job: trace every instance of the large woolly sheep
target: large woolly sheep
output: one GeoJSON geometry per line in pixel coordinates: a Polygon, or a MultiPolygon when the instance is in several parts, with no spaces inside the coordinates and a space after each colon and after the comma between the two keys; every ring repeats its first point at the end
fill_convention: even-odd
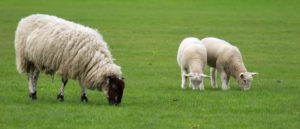
{"type": "Polygon", "coordinates": [[[64,100],[64,89],[69,78],[70,79],[78,80],[82,91],[81,101],[88,101],[86,94],[86,88],[94,90],[96,89],[104,92],[110,104],[117,105],[121,103],[122,95],[123,95],[124,83],[121,74],[122,74],[121,69],[118,65],[114,64],[111,54],[106,43],[98,32],[90,28],[53,16],[41,14],[35,14],[24,18],[19,22],[15,36],[16,63],[18,72],[21,73],[27,73],[29,82],[29,95],[33,100],[37,98],[36,93],[36,86],[40,71],[50,75],[57,74],[62,77],[62,82],[60,92],[57,97],[62,101],[64,100]]]}
{"type": "Polygon", "coordinates": [[[229,80],[230,76],[234,77],[238,83],[241,89],[245,90],[249,90],[251,86],[251,82],[253,78],[257,73],[247,72],[247,70],[243,62],[241,54],[238,48],[223,40],[215,38],[209,37],[208,37],[201,40],[205,47],[206,47],[207,53],[207,62],[210,67],[212,67],[210,71],[211,71],[211,84],[213,88],[217,88],[216,81],[216,68],[220,73],[221,75],[222,89],[225,90],[229,89],[229,80]]]}
{"type": "Polygon", "coordinates": [[[205,46],[201,44],[199,39],[192,37],[188,37],[190,38],[185,38],[181,43],[178,50],[177,59],[179,66],[181,70],[181,74],[182,82],[181,86],[184,90],[186,87],[186,81],[189,76],[190,81],[190,85],[193,89],[197,89],[204,90],[204,85],[203,83],[204,77],[208,77],[208,76],[204,74],[204,69],[207,61],[206,50],[205,46]]]}

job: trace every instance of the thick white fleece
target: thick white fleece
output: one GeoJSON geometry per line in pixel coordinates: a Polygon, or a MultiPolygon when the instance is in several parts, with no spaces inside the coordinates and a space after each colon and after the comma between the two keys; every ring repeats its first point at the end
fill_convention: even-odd
{"type": "Polygon", "coordinates": [[[120,77],[122,73],[120,67],[115,64],[112,59],[112,56],[106,43],[98,32],[88,27],[53,16],[41,14],[35,14],[24,18],[19,22],[15,36],[16,59],[17,69],[19,73],[24,73],[29,71],[29,66],[34,65],[38,70],[43,71],[47,74],[57,74],[63,77],[78,80],[83,85],[90,89],[100,88],[100,86],[107,81],[106,76],[113,76],[120,77]]]}

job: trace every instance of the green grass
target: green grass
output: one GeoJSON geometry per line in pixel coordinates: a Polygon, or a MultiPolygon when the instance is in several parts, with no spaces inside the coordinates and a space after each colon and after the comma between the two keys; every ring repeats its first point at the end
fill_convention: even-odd
{"type": "Polygon", "coordinates": [[[285,1],[253,0],[240,1],[236,0],[223,1],[219,0],[202,1],[198,0],[129,0],[119,1],[115,0],[103,1],[94,0],[82,1],[61,0],[57,1],[4,0],[0,1],[0,129],[7,129],[12,128],[21,129],[61,128],[68,129],[86,128],[141,129],[145,128],[154,129],[251,129],[300,129],[300,72],[299,68],[300,60],[300,14],[300,6],[299,1],[289,0],[285,1]],[[67,86],[65,96],[65,102],[61,103],[56,98],[60,83],[60,77],[56,76],[53,84],[50,76],[42,75],[38,84],[38,101],[31,101],[28,96],[27,75],[19,75],[15,69],[14,38],[14,32],[18,22],[21,18],[34,13],[44,13],[54,15],[98,29],[103,35],[109,46],[117,64],[121,65],[126,79],[126,86],[122,104],[118,107],[109,106],[101,92],[93,91],[88,91],[89,103],[80,103],[80,89],[77,81],[71,81],[67,86]],[[260,73],[254,80],[251,90],[246,92],[240,91],[235,81],[231,79],[231,89],[227,92],[210,88],[208,79],[205,83],[205,92],[180,89],[180,71],[176,61],[177,48],[182,39],[189,36],[194,36],[200,38],[211,36],[222,38],[239,47],[243,54],[244,61],[249,71],[255,71],[260,73]],[[277,80],[283,80],[279,84],[277,80]]]}

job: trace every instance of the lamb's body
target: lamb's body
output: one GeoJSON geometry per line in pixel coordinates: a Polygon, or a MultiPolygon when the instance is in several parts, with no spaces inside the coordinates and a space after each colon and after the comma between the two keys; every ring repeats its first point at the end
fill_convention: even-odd
{"type": "MultiPolygon", "coordinates": [[[[16,58],[17,70],[21,73],[29,73],[35,70],[36,72],[43,71],[47,74],[57,74],[62,76],[63,80],[72,79],[79,81],[82,88],[97,89],[102,90],[106,88],[107,84],[107,77],[112,77],[121,78],[121,68],[113,63],[112,56],[108,49],[108,47],[106,43],[98,32],[90,28],[53,16],[38,14],[23,18],[19,23],[16,32],[15,40],[16,58]]],[[[30,93],[35,92],[35,89],[31,89],[30,93]]]]}
{"type": "Polygon", "coordinates": [[[207,58],[206,55],[206,51],[205,47],[199,42],[201,41],[196,38],[190,37],[189,38],[185,38],[181,43],[178,50],[177,59],[178,64],[181,69],[181,73],[182,81],[181,87],[184,89],[186,85],[186,84],[187,77],[190,77],[190,86],[194,89],[200,88],[200,90],[204,90],[203,79],[203,78],[207,76],[203,74],[206,63],[207,58]]]}
{"type": "Polygon", "coordinates": [[[215,38],[208,37],[201,40],[207,50],[207,61],[208,65],[212,67],[211,72],[212,77],[211,79],[211,83],[213,87],[216,87],[216,82],[215,78],[216,74],[216,69],[221,73],[222,85],[222,89],[225,90],[229,88],[229,80],[230,76],[233,76],[238,82],[241,87],[245,90],[249,89],[251,84],[252,76],[256,74],[252,73],[247,72],[247,71],[243,62],[241,54],[238,48],[223,40],[215,38]],[[248,82],[244,84],[244,81],[248,82]],[[243,76],[243,78],[240,77],[243,76]]]}

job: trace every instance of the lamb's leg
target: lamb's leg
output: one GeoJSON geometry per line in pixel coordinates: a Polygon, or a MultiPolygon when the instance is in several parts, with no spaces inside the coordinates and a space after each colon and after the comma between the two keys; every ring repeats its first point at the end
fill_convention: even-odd
{"type": "Polygon", "coordinates": [[[226,83],[229,88],[230,88],[229,83],[230,75],[227,74],[227,78],[226,83]]]}
{"type": "Polygon", "coordinates": [[[190,76],[188,77],[189,81],[189,88],[193,89],[194,90],[197,88],[193,85],[191,77],[190,76]]]}
{"type": "Polygon", "coordinates": [[[81,100],[83,102],[88,102],[88,99],[86,93],[86,88],[85,87],[81,85],[81,89],[82,93],[81,100]]]}
{"type": "Polygon", "coordinates": [[[204,80],[202,80],[202,81],[199,88],[201,90],[199,91],[204,91],[205,87],[204,89],[204,80]]]}
{"type": "Polygon", "coordinates": [[[211,80],[210,78],[212,88],[217,88],[216,79],[216,73],[217,75],[216,70],[217,72],[216,68],[212,68],[214,67],[210,68],[211,78],[211,80]]]}
{"type": "Polygon", "coordinates": [[[182,89],[186,89],[186,85],[187,77],[185,76],[186,72],[187,71],[182,70],[181,73],[182,82],[181,87],[182,89]]]}
{"type": "Polygon", "coordinates": [[[222,87],[223,90],[228,90],[230,88],[228,84],[229,76],[224,72],[226,71],[221,71],[221,75],[222,87]]]}
{"type": "Polygon", "coordinates": [[[57,94],[57,99],[59,99],[62,103],[64,100],[64,89],[68,81],[68,79],[64,78],[62,78],[61,83],[62,81],[60,91],[58,95],[57,94]]]}
{"type": "Polygon", "coordinates": [[[189,88],[193,88],[190,77],[189,80],[189,88]]]}
{"type": "Polygon", "coordinates": [[[38,70],[33,66],[31,66],[29,72],[28,76],[29,84],[29,97],[33,100],[37,99],[37,93],[36,91],[37,83],[39,76],[39,70],[38,70]]]}

